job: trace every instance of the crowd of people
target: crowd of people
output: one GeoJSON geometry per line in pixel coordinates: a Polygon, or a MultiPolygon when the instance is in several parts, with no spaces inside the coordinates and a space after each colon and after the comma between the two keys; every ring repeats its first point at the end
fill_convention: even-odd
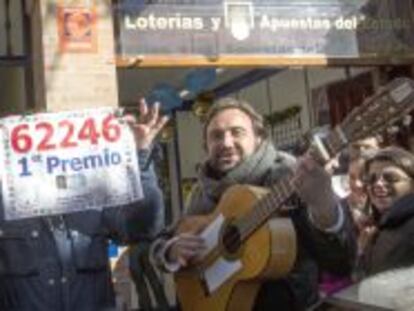
{"type": "MultiPolygon", "coordinates": [[[[198,179],[187,201],[183,218],[195,215],[206,215],[214,211],[223,195],[232,185],[241,184],[269,187],[288,175],[292,177],[295,188],[294,194],[285,204],[289,206],[283,216],[291,219],[297,236],[297,250],[294,264],[290,272],[282,278],[263,281],[254,300],[254,310],[305,310],[317,304],[321,296],[330,295],[343,288],[378,273],[411,266],[414,259],[414,203],[414,156],[411,151],[395,145],[385,146],[375,137],[353,143],[346,151],[345,167],[349,182],[349,194],[341,199],[333,191],[330,174],[308,153],[296,157],[275,148],[269,136],[262,116],[247,102],[233,98],[222,98],[212,105],[205,119],[203,130],[203,143],[207,156],[198,173],[198,179]]],[[[164,208],[161,191],[157,183],[152,164],[148,165],[148,153],[155,137],[168,120],[160,116],[158,105],[150,109],[142,101],[139,119],[126,118],[135,134],[139,156],[144,192],[144,199],[129,206],[93,211],[8,222],[0,220],[0,309],[15,311],[78,310],[82,311],[115,310],[115,306],[106,247],[109,238],[126,243],[144,241],[150,244],[150,262],[165,272],[173,273],[200,262],[207,242],[196,232],[177,232],[177,224],[172,225],[153,236],[157,214],[164,208]]]]}

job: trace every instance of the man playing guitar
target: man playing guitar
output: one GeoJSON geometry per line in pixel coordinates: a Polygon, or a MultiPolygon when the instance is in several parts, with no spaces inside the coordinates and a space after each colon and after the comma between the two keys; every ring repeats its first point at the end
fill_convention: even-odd
{"type": "MultiPolygon", "coordinates": [[[[348,217],[342,210],[332,191],[330,177],[318,163],[308,154],[296,161],[294,157],[275,149],[267,134],[262,117],[246,102],[231,98],[223,98],[212,106],[205,121],[203,133],[207,159],[200,169],[198,181],[191,194],[186,211],[186,216],[195,215],[203,215],[213,212],[224,192],[231,186],[237,184],[246,184],[267,187],[272,185],[287,174],[292,174],[296,192],[284,205],[298,207],[285,209],[285,216],[291,219],[297,236],[297,251],[290,273],[280,279],[263,281],[254,299],[253,310],[305,310],[318,300],[318,268],[340,274],[349,273],[355,248],[348,217]]],[[[153,260],[166,271],[174,272],[198,262],[206,248],[205,240],[196,232],[189,231],[163,235],[153,245],[153,260]]]]}

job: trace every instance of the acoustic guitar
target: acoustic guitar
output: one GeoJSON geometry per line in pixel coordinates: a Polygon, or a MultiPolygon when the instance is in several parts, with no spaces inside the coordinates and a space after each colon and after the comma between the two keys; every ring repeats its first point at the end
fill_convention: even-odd
{"type": "MultiPolygon", "coordinates": [[[[183,311],[233,311],[251,310],[257,293],[263,280],[276,279],[286,276],[291,270],[295,262],[297,245],[295,231],[291,221],[283,211],[287,208],[285,203],[295,191],[291,175],[287,174],[268,189],[246,185],[236,185],[229,188],[223,195],[213,213],[203,216],[189,216],[182,219],[178,226],[177,233],[188,232],[199,234],[206,240],[207,248],[201,260],[177,272],[175,278],[177,293],[183,311]]],[[[398,78],[378,90],[372,97],[368,98],[348,115],[342,123],[334,128],[325,138],[315,138],[310,148],[318,161],[326,162],[351,142],[368,136],[385,129],[396,121],[410,112],[414,106],[414,81],[406,78],[398,78]]]]}

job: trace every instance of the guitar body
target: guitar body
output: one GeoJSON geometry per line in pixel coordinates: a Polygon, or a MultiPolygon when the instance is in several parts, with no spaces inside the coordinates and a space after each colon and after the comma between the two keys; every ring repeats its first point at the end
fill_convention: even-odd
{"type": "Polygon", "coordinates": [[[221,200],[213,213],[205,216],[190,216],[185,218],[178,227],[178,232],[188,232],[199,233],[209,224],[219,217],[225,217],[219,233],[217,248],[208,253],[201,262],[179,272],[175,276],[178,297],[183,311],[190,311],[251,310],[260,286],[264,279],[277,279],[289,273],[296,258],[296,237],[294,228],[290,219],[282,217],[272,218],[265,223],[240,244],[236,251],[229,251],[223,240],[226,225],[231,224],[251,210],[257,201],[268,193],[265,189],[251,186],[237,185],[228,189],[223,195],[221,200]],[[210,292],[207,288],[203,276],[203,272],[214,264],[219,260],[230,262],[240,261],[242,267],[216,289],[210,292]]]}

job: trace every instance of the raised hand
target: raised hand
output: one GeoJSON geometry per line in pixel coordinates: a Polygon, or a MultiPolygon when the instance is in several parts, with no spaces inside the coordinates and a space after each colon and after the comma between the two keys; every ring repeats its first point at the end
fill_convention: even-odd
{"type": "Polygon", "coordinates": [[[126,115],[124,119],[129,123],[134,133],[135,138],[138,149],[148,149],[157,135],[165,125],[168,121],[168,116],[161,116],[159,112],[159,103],[156,103],[149,109],[145,99],[141,99],[139,105],[139,112],[140,114],[138,120],[131,115],[126,115]]]}
{"type": "Polygon", "coordinates": [[[332,189],[330,175],[309,155],[307,154],[300,159],[295,172],[294,183],[298,194],[307,205],[313,220],[314,224],[322,229],[330,227],[336,223],[337,215],[336,199],[332,189]]]}

